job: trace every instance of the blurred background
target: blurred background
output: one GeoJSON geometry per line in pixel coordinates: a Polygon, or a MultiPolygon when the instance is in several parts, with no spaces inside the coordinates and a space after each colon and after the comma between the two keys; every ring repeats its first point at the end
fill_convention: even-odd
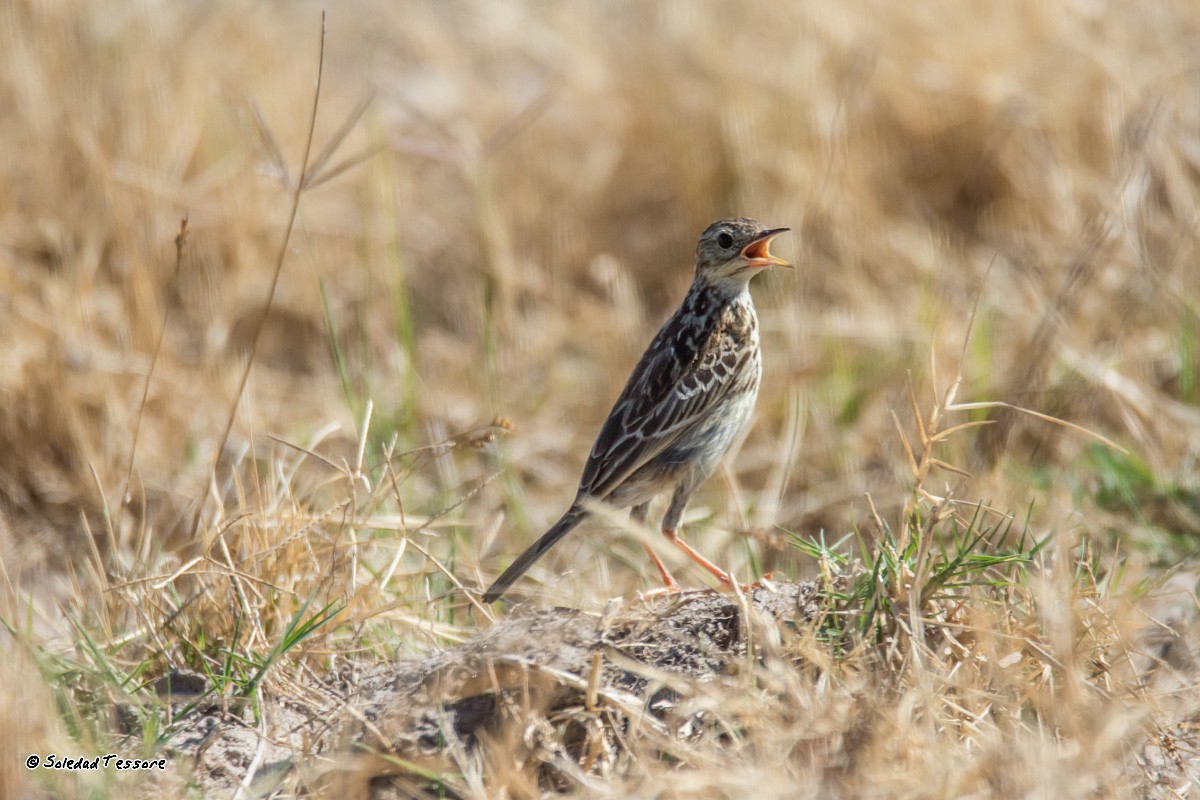
{"type": "MultiPolygon", "coordinates": [[[[687,290],[697,234],[715,218],[740,214],[792,229],[774,248],[798,266],[755,280],[766,368],[754,428],[688,509],[687,538],[746,580],[773,569],[793,578],[816,573],[786,533],[837,541],[857,530],[866,540],[947,499],[989,506],[987,521],[1056,540],[1060,577],[1091,571],[1096,593],[1046,593],[1049,609],[1124,609],[1120,624],[1146,625],[1142,589],[1181,575],[1180,619],[1195,618],[1193,562],[1200,524],[1200,323],[1200,5],[1194,2],[743,2],[345,2],[329,5],[314,143],[304,162],[319,62],[322,6],[314,2],[9,1],[0,4],[0,594],[7,693],[0,701],[0,789],[21,785],[20,754],[44,745],[65,752],[85,741],[78,706],[107,732],[108,705],[168,669],[229,666],[228,655],[266,653],[306,608],[337,608],[338,620],[304,642],[303,669],[336,670],[342,658],[421,653],[471,636],[483,617],[466,615],[463,587],[484,585],[566,508],[597,430],[639,354],[687,290]],[[942,462],[915,478],[906,447],[942,462]],[[1137,590],[1099,597],[1111,574],[1137,590]],[[964,408],[933,413],[953,386],[964,408]],[[992,422],[935,440],[936,433],[973,420],[992,422]]],[[[656,585],[636,535],[597,521],[568,537],[516,587],[532,604],[588,607],[656,585]]],[[[1114,744],[1081,768],[1072,760],[1109,707],[1079,715],[1070,770],[1037,768],[1048,749],[1035,732],[1022,740],[1028,775],[1098,776],[1136,745],[1114,744]]],[[[1029,682],[1010,691],[1013,720],[1042,686],[1048,716],[1062,710],[1050,663],[1029,655],[1029,682]]],[[[916,787],[978,748],[968,736],[962,751],[914,746],[930,763],[909,772],[916,787]]],[[[1060,655],[1089,636],[1047,623],[1060,655]]],[[[1087,653],[1075,660],[1081,680],[1109,680],[1087,653]]],[[[993,766],[1009,763],[1008,733],[994,735],[993,766]]]]}
{"type": "MultiPolygon", "coordinates": [[[[840,539],[870,515],[867,495],[887,519],[914,491],[902,437],[920,441],[913,403],[925,416],[962,371],[958,401],[1018,404],[1102,434],[1129,450],[1124,454],[1075,429],[990,408],[946,415],[944,426],[993,417],[997,424],[949,437],[936,453],[960,472],[934,471],[924,490],[1027,517],[1034,532],[1080,531],[1157,569],[1194,553],[1198,501],[1197,318],[1200,163],[1200,8],[1195,3],[1015,2],[578,3],[352,2],[329,7],[322,87],[306,187],[244,393],[238,389],[280,254],[312,110],[322,20],[318,3],[15,2],[0,6],[0,553],[7,604],[86,593],[85,565],[130,576],[152,561],[158,575],[204,551],[236,508],[333,509],[339,469],[353,465],[370,403],[364,465],[377,476],[388,445],[412,455],[388,509],[439,522],[425,542],[468,587],[490,579],[569,504],[591,441],[638,355],[690,284],[695,237],[714,218],[741,214],[793,229],[774,248],[798,266],[756,280],[766,367],[756,424],[735,456],[692,504],[688,535],[741,574],[774,567],[797,577],[811,571],[779,529],[840,539]],[[188,235],[177,270],[174,240],[186,215],[188,235]],[[512,429],[479,434],[498,416],[512,429]]],[[[526,595],[575,604],[653,584],[636,540],[593,526],[571,535],[525,583],[526,595]]],[[[429,564],[410,550],[402,562],[428,578],[429,564]]]]}

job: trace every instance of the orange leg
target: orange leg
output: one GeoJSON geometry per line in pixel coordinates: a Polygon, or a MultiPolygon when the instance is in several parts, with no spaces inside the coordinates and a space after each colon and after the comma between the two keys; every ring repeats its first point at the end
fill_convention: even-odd
{"type": "Polygon", "coordinates": [[[664,584],[664,590],[668,592],[680,592],[680,587],[665,565],[650,546],[646,543],[645,548],[651,560],[659,571],[664,584]]]}
{"type": "MultiPolygon", "coordinates": [[[[711,574],[727,589],[732,590],[735,585],[731,575],[707,559],[677,536],[677,527],[692,491],[695,487],[686,481],[679,484],[676,488],[662,522],[662,533],[668,540],[711,574]]],[[[741,587],[744,591],[748,591],[749,587],[741,587]]]]}
{"type": "MultiPolygon", "coordinates": [[[[664,590],[668,592],[680,592],[680,587],[663,562],[649,544],[644,544],[645,548],[650,558],[660,573],[664,586],[664,590]]],[[[633,508],[631,512],[631,518],[639,524],[644,524],[649,504],[645,503],[633,508]]]]}
{"type": "MultiPolygon", "coordinates": [[[[734,585],[733,579],[728,573],[706,558],[680,538],[675,531],[667,529],[663,531],[664,536],[671,542],[721,582],[724,587],[731,590],[734,585]]],[[[740,591],[747,592],[760,587],[760,583],[756,583],[749,586],[738,584],[740,591]]],[[[775,573],[770,573],[764,576],[764,580],[770,580],[775,573]]],[[[660,570],[666,570],[660,566],[660,570]]]]}
{"type": "Polygon", "coordinates": [[[734,582],[730,575],[715,564],[706,558],[680,538],[678,536],[675,530],[664,529],[663,534],[670,542],[680,549],[698,564],[711,574],[727,588],[732,588],[734,582]]]}

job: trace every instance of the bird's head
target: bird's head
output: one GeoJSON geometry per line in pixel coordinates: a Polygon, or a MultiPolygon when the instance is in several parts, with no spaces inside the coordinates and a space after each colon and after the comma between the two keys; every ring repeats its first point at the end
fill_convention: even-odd
{"type": "Polygon", "coordinates": [[[700,236],[696,252],[696,276],[712,283],[728,283],[739,288],[744,287],[753,275],[772,266],[793,267],[789,262],[770,253],[768,248],[772,238],[790,229],[785,227],[769,229],[754,220],[740,217],[720,220],[711,224],[700,236]]]}

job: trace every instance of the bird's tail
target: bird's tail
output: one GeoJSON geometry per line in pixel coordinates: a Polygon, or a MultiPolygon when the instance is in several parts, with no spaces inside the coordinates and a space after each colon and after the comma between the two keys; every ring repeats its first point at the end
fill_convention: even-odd
{"type": "Polygon", "coordinates": [[[564,536],[576,527],[586,517],[587,512],[574,505],[569,511],[531,546],[520,555],[493,583],[483,595],[482,599],[484,603],[491,603],[500,598],[510,587],[519,578],[543,555],[564,536]]]}

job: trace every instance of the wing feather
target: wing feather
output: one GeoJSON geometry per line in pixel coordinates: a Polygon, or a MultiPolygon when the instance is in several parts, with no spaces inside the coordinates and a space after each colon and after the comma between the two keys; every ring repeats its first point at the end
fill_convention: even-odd
{"type": "Polygon", "coordinates": [[[727,334],[721,323],[721,306],[728,302],[714,293],[692,291],[677,313],[662,327],[635,368],[597,437],[580,481],[579,494],[604,499],[638,469],[704,421],[714,406],[736,389],[743,358],[726,358],[728,351],[718,340],[727,334]]]}

